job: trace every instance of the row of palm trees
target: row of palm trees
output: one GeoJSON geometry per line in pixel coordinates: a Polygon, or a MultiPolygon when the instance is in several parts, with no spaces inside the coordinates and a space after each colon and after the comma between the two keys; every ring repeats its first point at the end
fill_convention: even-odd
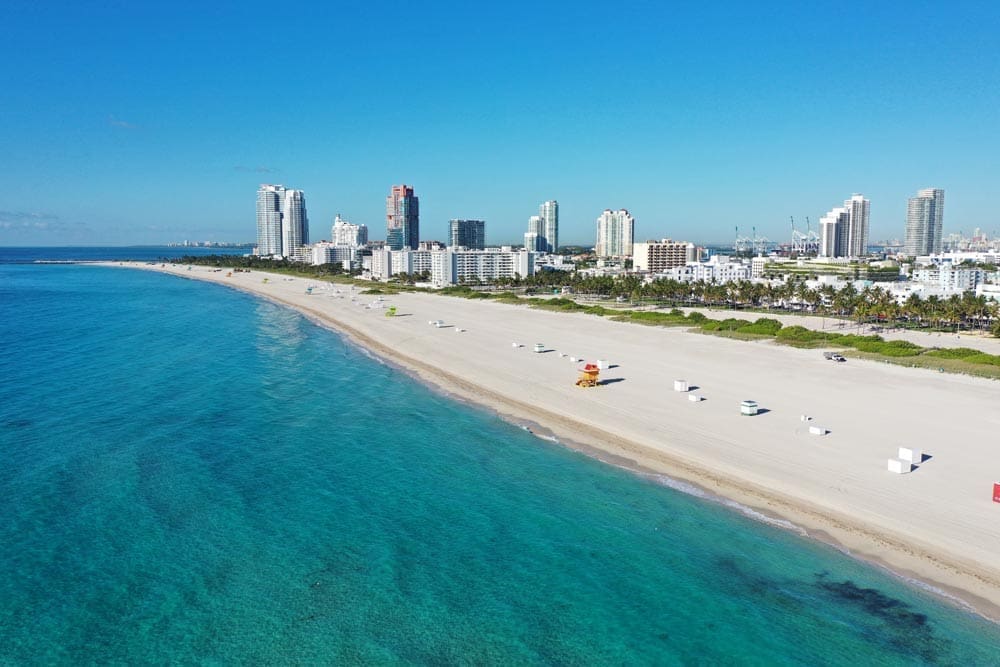
{"type": "MultiPolygon", "coordinates": [[[[871,285],[859,291],[850,282],[838,290],[830,284],[811,289],[804,278],[794,278],[781,283],[741,281],[718,283],[705,281],[683,282],[671,279],[661,279],[646,283],[637,275],[607,276],[589,276],[567,271],[543,271],[530,276],[494,280],[491,286],[506,289],[522,289],[528,292],[567,287],[577,294],[628,301],[635,304],[682,305],[805,312],[888,326],[919,327],[959,330],[991,330],[1000,337],[1000,303],[969,292],[944,298],[933,296],[923,299],[913,293],[901,304],[885,289],[871,285]]],[[[181,258],[180,262],[249,268],[308,271],[315,276],[342,273],[339,266],[304,267],[298,262],[228,255],[181,258]]],[[[429,276],[407,276],[409,282],[429,276]]]]}
{"type": "Polygon", "coordinates": [[[705,281],[685,282],[669,279],[660,279],[646,284],[635,275],[589,277],[567,272],[545,272],[527,278],[498,280],[494,284],[500,287],[521,287],[529,290],[541,288],[570,287],[574,293],[629,301],[636,304],[693,305],[747,309],[798,311],[890,326],[919,327],[960,330],[993,330],[1000,336],[1000,303],[969,292],[944,298],[933,296],[922,298],[913,293],[901,304],[888,290],[871,285],[859,291],[851,282],[838,289],[831,284],[811,288],[804,279],[794,279],[781,283],[753,282],[747,280],[724,283],[714,283],[705,281]]]}

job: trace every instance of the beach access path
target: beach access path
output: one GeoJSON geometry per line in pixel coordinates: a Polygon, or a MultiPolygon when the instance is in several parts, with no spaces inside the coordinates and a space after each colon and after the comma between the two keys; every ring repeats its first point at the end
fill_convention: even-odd
{"type": "Polygon", "coordinates": [[[813,535],[954,595],[992,619],[1000,620],[1000,504],[992,502],[992,483],[1000,479],[998,381],[857,360],[842,365],[825,360],[820,351],[729,339],[669,328],[645,326],[578,313],[549,312],[516,305],[410,292],[381,297],[361,294],[362,288],[259,272],[231,273],[210,268],[133,263],[128,266],[210,281],[251,292],[295,308],[449,392],[491,408],[517,421],[538,423],[564,441],[580,443],[610,461],[629,460],[636,467],[692,482],[711,492],[796,524],[813,535]],[[910,474],[890,474],[886,465],[900,446],[921,448],[930,457],[910,474]],[[570,359],[605,360],[610,368],[601,373],[602,386],[587,390],[575,386],[578,364],[570,359]],[[674,380],[685,379],[704,400],[697,402],[672,388],[674,380]],[[742,417],[739,404],[747,398],[759,402],[762,415],[742,417]],[[826,435],[810,435],[810,425],[830,430],[826,435]],[[388,306],[396,306],[396,317],[385,316],[388,306]],[[534,353],[534,344],[542,342],[545,352],[534,353]]]}

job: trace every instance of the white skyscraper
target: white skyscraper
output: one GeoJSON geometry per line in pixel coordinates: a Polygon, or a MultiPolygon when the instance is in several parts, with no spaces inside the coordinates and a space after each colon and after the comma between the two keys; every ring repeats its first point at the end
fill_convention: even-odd
{"type": "Polygon", "coordinates": [[[257,220],[257,251],[260,256],[282,255],[281,237],[281,226],[282,210],[285,188],[281,185],[270,185],[262,184],[257,192],[256,214],[257,220]]]}
{"type": "Polygon", "coordinates": [[[309,243],[308,234],[308,223],[303,190],[286,190],[284,194],[284,204],[282,212],[282,255],[289,257],[294,255],[305,245],[309,243]]]}
{"type": "Polygon", "coordinates": [[[544,234],[544,219],[539,215],[534,215],[529,218],[528,229],[524,236],[526,250],[544,252],[547,250],[547,246],[544,234]]]}
{"type": "Polygon", "coordinates": [[[832,258],[839,257],[859,258],[867,255],[870,202],[860,194],[854,194],[850,199],[845,201],[843,207],[836,207],[820,219],[820,241],[819,256],[832,258]]]}
{"type": "MultiPolygon", "coordinates": [[[[543,224],[543,235],[545,239],[547,252],[554,253],[558,251],[559,209],[558,202],[554,200],[549,200],[540,205],[539,216],[542,220],[543,224]]],[[[532,231],[529,227],[529,232],[532,231]]]]}
{"type": "Polygon", "coordinates": [[[865,257],[868,253],[869,225],[869,219],[870,201],[859,194],[853,194],[851,198],[843,203],[848,212],[848,220],[847,239],[845,251],[846,256],[853,258],[865,257]]]}
{"type": "Polygon", "coordinates": [[[336,246],[342,246],[357,247],[364,246],[368,241],[368,229],[366,225],[353,224],[342,219],[338,213],[331,229],[331,242],[336,246]]]}
{"type": "Polygon", "coordinates": [[[308,220],[305,206],[304,193],[300,190],[290,190],[281,185],[262,184],[257,193],[257,218],[258,254],[262,256],[275,256],[289,257],[297,253],[308,241],[308,220]]]}
{"type": "Polygon", "coordinates": [[[820,239],[819,256],[831,258],[845,256],[848,236],[849,216],[848,208],[839,207],[832,210],[820,219],[820,239]]]}
{"type": "Polygon", "coordinates": [[[942,244],[942,236],[944,193],[943,189],[926,188],[918,191],[917,196],[908,200],[906,234],[904,253],[910,256],[927,255],[941,252],[942,244]]]}
{"type": "Polygon", "coordinates": [[[595,251],[598,257],[631,257],[633,253],[634,231],[634,219],[627,210],[623,209],[616,211],[606,209],[597,220],[597,239],[595,251]]]}

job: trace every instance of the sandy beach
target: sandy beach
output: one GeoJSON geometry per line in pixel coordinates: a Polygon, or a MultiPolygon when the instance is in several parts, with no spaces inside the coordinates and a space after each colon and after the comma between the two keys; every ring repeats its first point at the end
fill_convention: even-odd
{"type": "Polygon", "coordinates": [[[367,308],[379,297],[361,294],[361,289],[260,272],[228,274],[208,268],[134,263],[127,266],[220,283],[291,306],[446,391],[495,410],[517,423],[534,422],[564,441],[578,443],[607,460],[683,480],[771,516],[791,521],[811,535],[952,595],[992,620],[1000,620],[1000,505],[992,502],[992,483],[1000,480],[1000,457],[995,452],[1000,423],[997,381],[856,360],[840,364],[824,360],[820,351],[738,341],[684,331],[616,322],[589,315],[539,311],[520,306],[412,292],[384,297],[384,307],[395,306],[399,315],[387,318],[383,307],[367,308]],[[896,456],[898,446],[919,447],[930,457],[909,475],[887,472],[887,459],[896,456]],[[597,389],[576,388],[577,366],[569,356],[611,364],[597,389]],[[696,403],[672,389],[674,379],[686,379],[705,400],[696,403]],[[764,414],[749,418],[740,414],[741,400],[756,399],[764,414]],[[830,430],[825,436],[810,435],[810,425],[830,430]],[[545,353],[533,353],[535,343],[544,343],[545,353]],[[442,319],[443,328],[428,324],[442,319]]]}

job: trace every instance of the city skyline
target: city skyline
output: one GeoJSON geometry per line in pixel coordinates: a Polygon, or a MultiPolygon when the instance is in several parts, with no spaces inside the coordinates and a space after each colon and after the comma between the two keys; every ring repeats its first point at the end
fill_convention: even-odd
{"type": "Polygon", "coordinates": [[[735,225],[779,242],[789,237],[788,217],[818,221],[841,192],[863,192],[871,202],[870,238],[903,238],[912,192],[929,185],[949,191],[945,232],[1000,231],[992,196],[1000,138],[982,129],[997,125],[1000,93],[986,82],[999,55],[1000,7],[965,2],[905,13],[860,3],[776,11],[727,2],[713,8],[579,5],[569,14],[559,7],[514,2],[502,7],[420,7],[374,2],[359,10],[340,5],[302,8],[286,17],[285,32],[299,36],[293,44],[267,33],[248,51],[245,35],[254,32],[264,6],[253,3],[202,13],[194,23],[184,6],[92,8],[27,4],[10,14],[9,38],[0,47],[6,67],[0,143],[6,148],[0,176],[17,185],[0,192],[0,245],[132,244],[191,239],[241,241],[254,214],[244,194],[264,180],[291,182],[309,194],[314,219],[329,221],[338,213],[381,234],[385,191],[390,183],[413,183],[420,193],[427,230],[464,218],[488,220],[493,243],[521,243],[531,207],[555,197],[560,203],[559,245],[592,244],[592,221],[609,201],[628,207],[639,222],[637,238],[685,238],[720,244],[733,240],[735,225]],[[297,96],[295,105],[260,105],[260,80],[279,80],[297,96]],[[530,50],[511,52],[508,45],[550,21],[563,27],[530,50]],[[177,191],[209,191],[194,215],[176,216],[171,205],[177,191]],[[822,50],[813,46],[847,12],[852,29],[822,50]],[[405,93],[406,105],[385,104],[389,79],[405,93]],[[852,96],[843,104],[828,105],[828,91],[849,88],[852,96]],[[629,49],[594,49],[598,39],[628,42],[629,49]],[[543,90],[560,104],[526,104],[543,90]],[[338,49],[320,46],[335,25],[338,49]],[[933,156],[915,137],[935,136],[933,156]],[[934,88],[934,95],[915,95],[915,82],[934,88]],[[852,160],[828,159],[851,145],[852,160]],[[670,25],[673,39],[663,42],[661,26],[670,25]],[[469,55],[458,64],[452,55],[457,48],[469,55]]]}

